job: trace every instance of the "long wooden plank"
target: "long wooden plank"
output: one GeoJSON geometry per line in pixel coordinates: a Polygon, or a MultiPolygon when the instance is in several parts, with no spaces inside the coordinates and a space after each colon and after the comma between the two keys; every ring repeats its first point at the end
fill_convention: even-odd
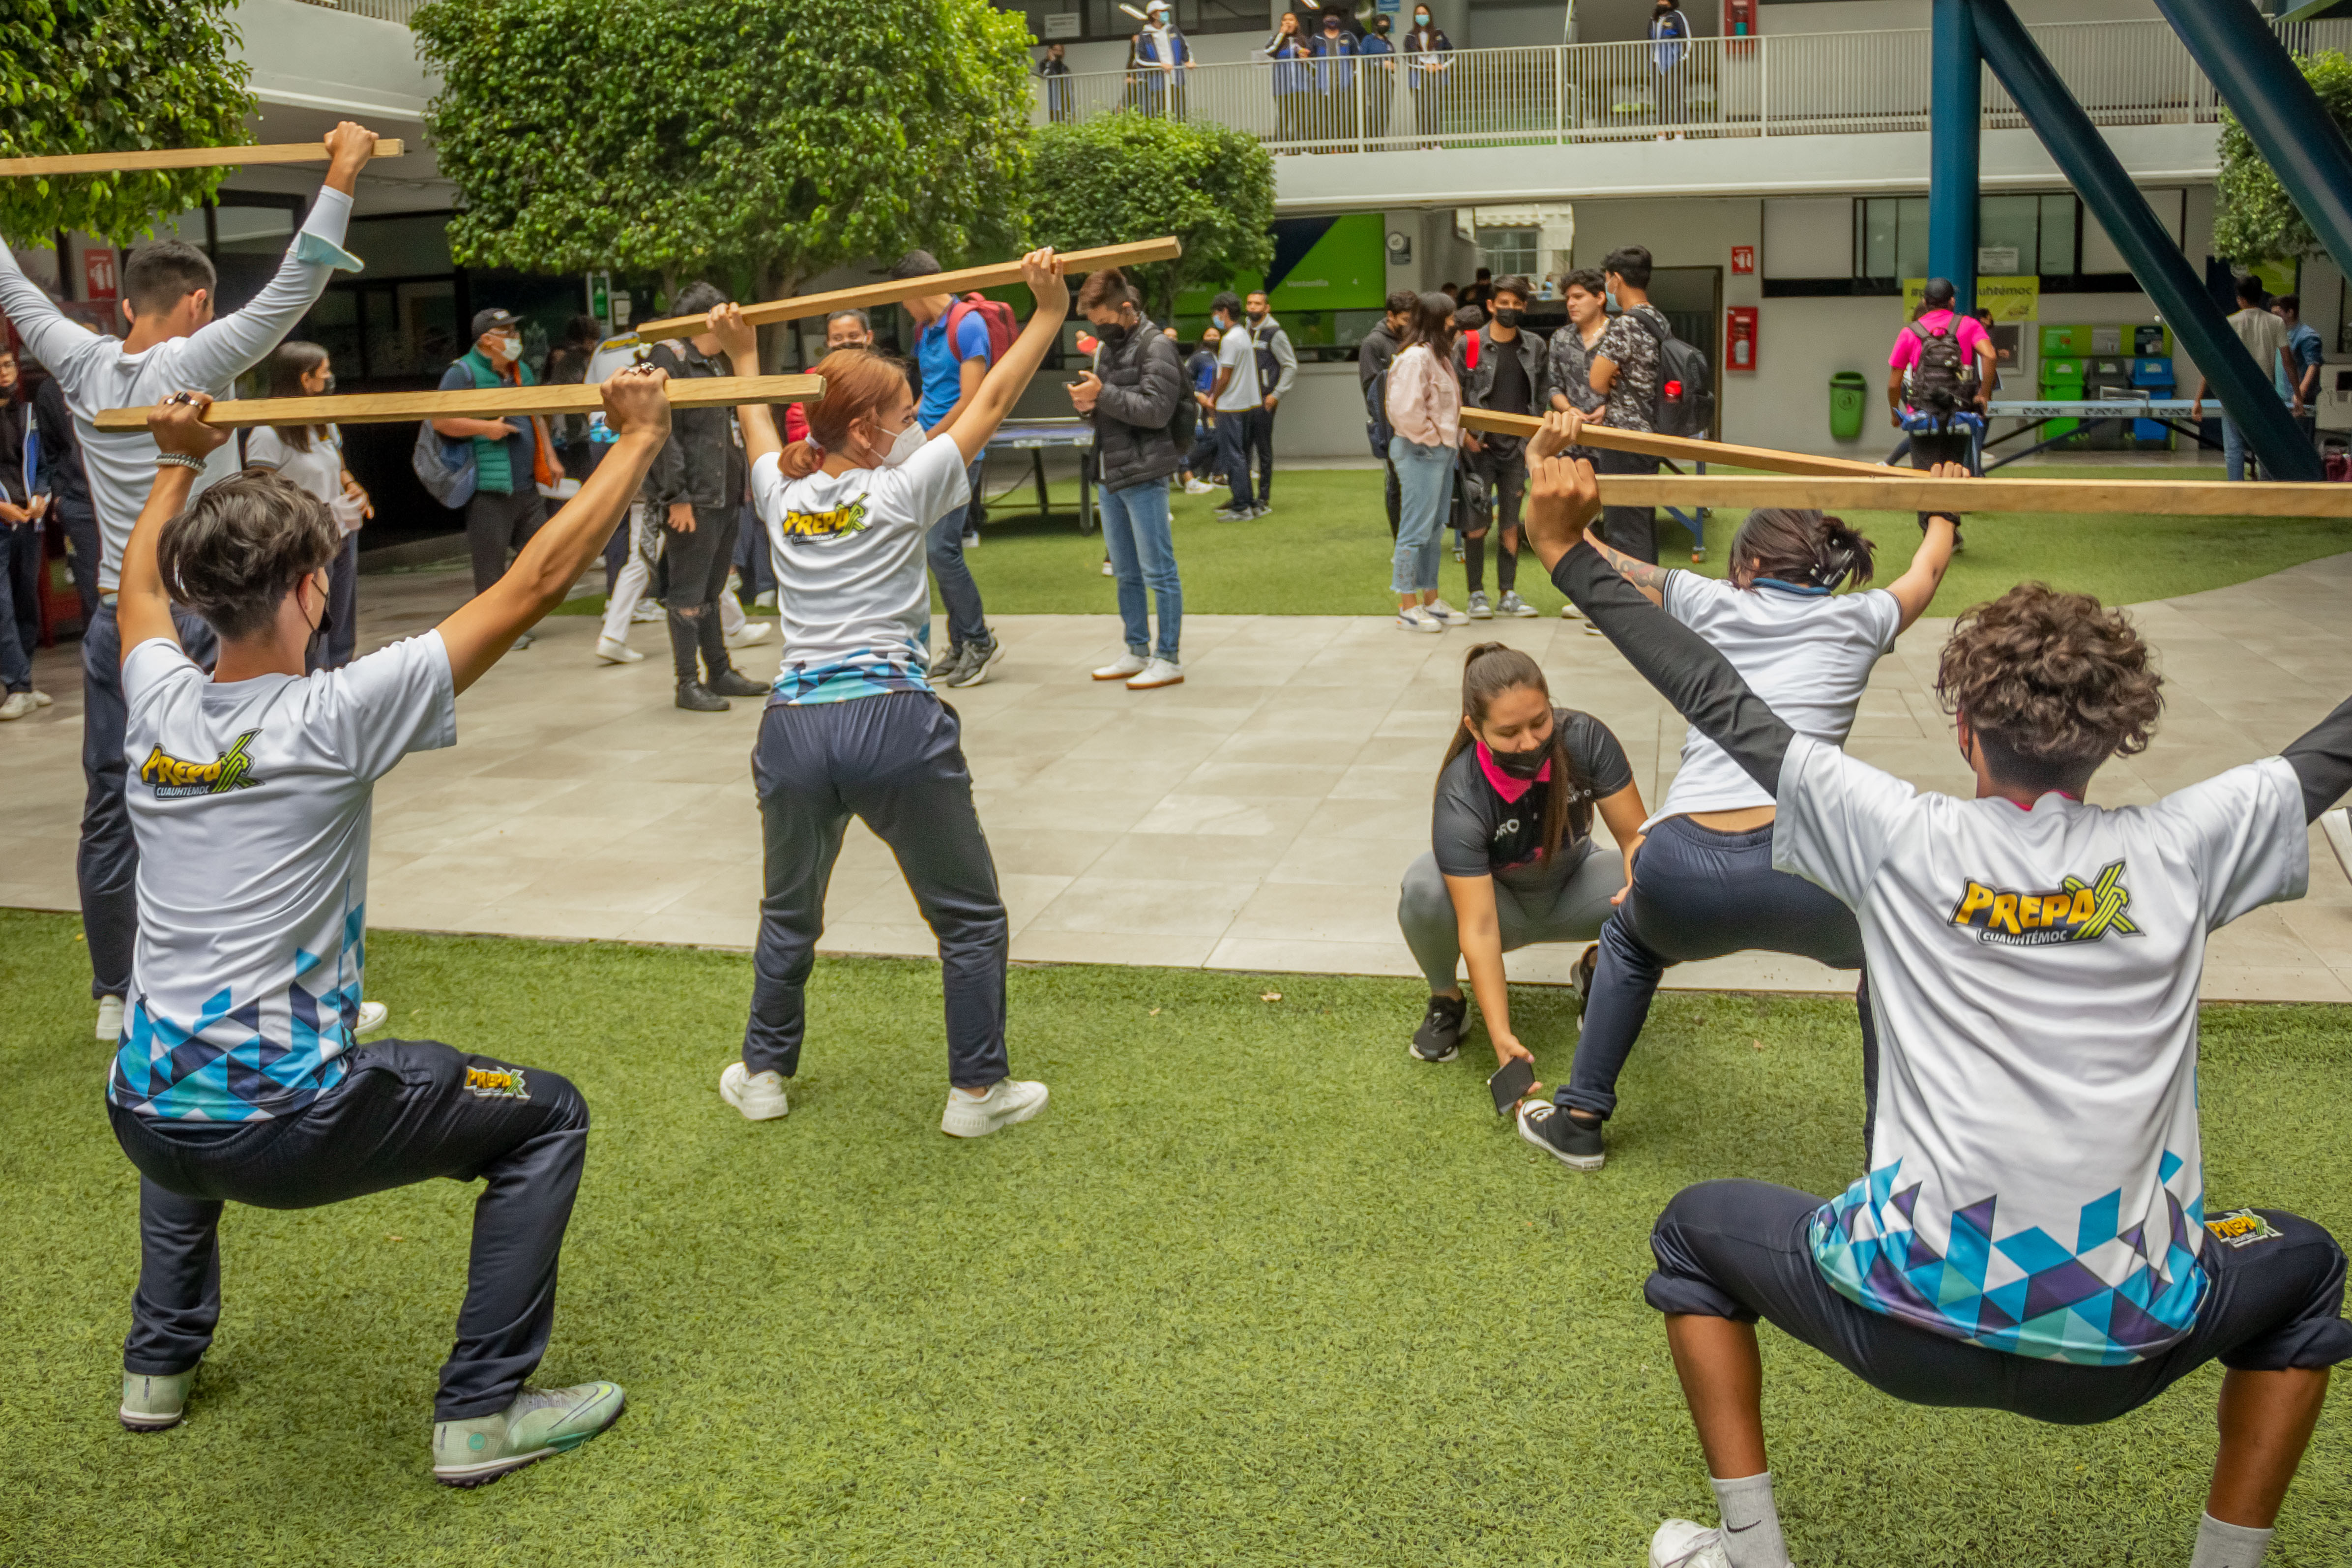
{"type": "MultiPolygon", "coordinates": [[[[486,418],[596,413],[604,407],[597,385],[564,384],[472,390],[400,392],[219,401],[213,405],[205,422],[229,429],[269,425],[390,423],[458,417],[486,418]]],[[[824,378],[812,374],[741,378],[723,377],[672,380],[667,389],[672,408],[695,408],[813,399],[822,395],[824,378]]],[[[93,421],[100,430],[144,430],[150,410],[142,407],[102,410],[93,421]]]]}
{"type": "MultiPolygon", "coordinates": [[[[1880,476],[1894,471],[1881,465],[1649,433],[1617,430],[1605,426],[1586,425],[1580,437],[1582,445],[1688,462],[1701,462],[1765,469],[1786,474],[1835,476],[1880,476]]],[[[1461,414],[1462,424],[1481,431],[1523,437],[1532,436],[1541,426],[1538,417],[1465,407],[1461,414]]]]}
{"type": "Polygon", "coordinates": [[[2352,484],[2034,479],[1940,479],[1906,470],[1886,470],[1878,478],[1720,474],[1673,476],[1601,476],[1600,488],[1606,504],[1631,506],[1794,507],[1831,511],[1952,510],[1962,512],[2135,513],[2183,516],[2352,519],[2352,484]]]}
{"type": "MultiPolygon", "coordinates": [[[[322,142],[224,147],[142,150],[0,160],[0,176],[37,176],[123,173],[229,165],[284,164],[327,161],[330,155],[322,142]]],[[[404,143],[398,138],[378,138],[373,156],[379,159],[404,155],[404,143]]]]}
{"type": "MultiPolygon", "coordinates": [[[[780,300],[744,307],[744,319],[754,325],[826,315],[836,310],[897,303],[911,298],[941,293],[962,293],[1021,282],[1021,264],[1016,260],[780,300]]],[[[1073,274],[1170,259],[1181,256],[1181,243],[1172,236],[1151,240],[1061,253],[1066,271],[1073,274]]],[[[633,327],[637,336],[646,340],[689,335],[704,329],[703,316],[681,316],[650,321],[633,327]]]]}

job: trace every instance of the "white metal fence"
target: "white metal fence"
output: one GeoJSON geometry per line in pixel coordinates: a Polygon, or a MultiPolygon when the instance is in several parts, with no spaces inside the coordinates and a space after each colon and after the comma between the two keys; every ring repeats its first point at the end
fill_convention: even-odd
{"type": "MultiPolygon", "coordinates": [[[[1035,79],[1034,121],[1084,120],[1123,110],[1214,121],[1243,130],[1286,153],[1926,130],[1929,114],[1930,34],[1923,29],[1695,39],[1683,46],[1632,42],[1454,51],[1435,63],[1407,56],[1274,59],[1189,68],[1176,74],[1148,68],[1035,79]]],[[[2215,121],[2220,97],[2166,22],[2153,20],[2036,26],[2031,32],[2079,102],[2100,126],[2215,121]]],[[[2352,21],[2299,24],[2282,32],[2294,50],[2352,47],[2352,21]]],[[[1988,68],[1983,78],[1986,128],[2023,127],[2025,120],[1988,68]]]]}
{"type": "Polygon", "coordinates": [[[415,13],[426,0],[302,0],[303,3],[352,15],[407,25],[415,13]]]}

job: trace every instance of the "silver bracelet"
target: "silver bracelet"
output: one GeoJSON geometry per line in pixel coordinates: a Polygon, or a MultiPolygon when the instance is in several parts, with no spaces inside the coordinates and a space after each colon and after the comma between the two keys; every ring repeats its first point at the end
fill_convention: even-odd
{"type": "Polygon", "coordinates": [[[188,455],[173,453],[159,453],[156,461],[159,466],[177,466],[199,472],[204,471],[206,465],[203,460],[188,455]]]}

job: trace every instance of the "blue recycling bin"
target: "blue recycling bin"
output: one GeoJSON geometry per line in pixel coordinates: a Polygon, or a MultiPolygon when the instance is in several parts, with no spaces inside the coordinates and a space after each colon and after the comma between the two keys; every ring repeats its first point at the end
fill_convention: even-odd
{"type": "MultiPolygon", "coordinates": [[[[2135,359],[2132,367],[2132,385],[2153,401],[2171,399],[2175,396],[2177,384],[2172,361],[2168,358],[2143,358],[2135,359]]],[[[2138,419],[2134,422],[2134,443],[2169,447],[2172,432],[2164,423],[2151,419],[2138,419]]]]}

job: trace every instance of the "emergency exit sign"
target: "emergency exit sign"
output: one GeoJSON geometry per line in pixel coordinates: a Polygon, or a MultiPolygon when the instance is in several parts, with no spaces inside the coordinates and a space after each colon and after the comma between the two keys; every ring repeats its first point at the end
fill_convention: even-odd
{"type": "Polygon", "coordinates": [[[1755,247],[1751,246],[1735,246],[1730,248],[1730,271],[1736,275],[1749,275],[1755,272],[1755,247]]]}

